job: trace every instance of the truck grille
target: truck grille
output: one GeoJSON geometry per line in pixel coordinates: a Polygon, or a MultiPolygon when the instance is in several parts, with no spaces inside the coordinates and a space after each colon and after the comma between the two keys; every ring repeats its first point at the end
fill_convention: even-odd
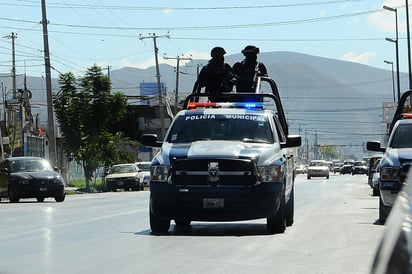
{"type": "Polygon", "coordinates": [[[256,166],[254,161],[249,159],[209,159],[177,159],[173,161],[172,168],[172,181],[175,185],[198,186],[212,185],[225,186],[251,186],[256,183],[256,166]]]}

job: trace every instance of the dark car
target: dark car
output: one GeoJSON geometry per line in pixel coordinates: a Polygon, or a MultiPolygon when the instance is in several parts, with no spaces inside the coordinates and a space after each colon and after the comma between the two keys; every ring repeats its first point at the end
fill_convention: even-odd
{"type": "Polygon", "coordinates": [[[412,212],[410,206],[412,203],[412,171],[409,171],[407,180],[398,195],[386,222],[384,231],[380,240],[377,251],[376,251],[370,271],[371,274],[398,273],[412,273],[412,250],[411,246],[412,236],[411,230],[412,224],[412,212]]]}
{"type": "Polygon", "coordinates": [[[382,155],[380,154],[376,155],[373,155],[373,156],[369,158],[368,165],[368,183],[371,188],[373,188],[373,184],[372,182],[374,175],[375,172],[376,174],[376,170],[378,166],[379,165],[377,165],[380,160],[382,157],[382,155]]]}
{"type": "Polygon", "coordinates": [[[379,159],[373,168],[371,183],[372,192],[373,196],[379,196],[380,194],[379,195],[380,189],[379,191],[380,175],[380,159],[379,159]]]}
{"type": "Polygon", "coordinates": [[[362,161],[356,161],[353,163],[352,170],[352,175],[359,174],[367,174],[368,168],[366,164],[366,162],[362,161]]]}
{"type": "Polygon", "coordinates": [[[47,160],[39,157],[11,157],[5,159],[0,162],[0,197],[7,198],[12,202],[18,202],[22,198],[36,198],[38,202],[43,202],[45,198],[52,197],[54,198],[56,202],[63,202],[65,199],[65,184],[61,175],[50,164],[47,160]]]}
{"type": "Polygon", "coordinates": [[[340,174],[351,174],[352,172],[352,168],[354,164],[354,160],[345,160],[342,165],[340,170],[340,174]]]}

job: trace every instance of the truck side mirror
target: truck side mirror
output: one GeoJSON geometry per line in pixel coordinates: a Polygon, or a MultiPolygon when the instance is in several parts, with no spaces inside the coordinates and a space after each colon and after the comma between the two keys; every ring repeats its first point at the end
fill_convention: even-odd
{"type": "Polygon", "coordinates": [[[386,148],[381,146],[381,143],[378,141],[368,141],[367,144],[367,150],[375,151],[380,152],[385,152],[386,148]]]}
{"type": "Polygon", "coordinates": [[[146,146],[155,147],[160,147],[162,146],[162,142],[157,140],[157,134],[143,134],[141,138],[141,143],[146,146]]]}

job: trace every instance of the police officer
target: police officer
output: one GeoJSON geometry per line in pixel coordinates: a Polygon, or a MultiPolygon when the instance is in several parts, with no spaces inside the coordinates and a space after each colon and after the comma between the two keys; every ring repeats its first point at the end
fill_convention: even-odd
{"type": "Polygon", "coordinates": [[[246,92],[255,93],[255,82],[257,76],[267,76],[267,70],[264,64],[257,61],[257,55],[260,49],[252,45],[248,45],[241,51],[245,57],[243,61],[235,63],[233,66],[234,73],[235,73],[237,78],[236,87],[236,92],[246,92]]]}
{"type": "MultiPolygon", "coordinates": [[[[214,47],[211,51],[211,58],[208,63],[208,64],[203,67],[200,72],[193,91],[195,93],[199,93],[201,88],[205,87],[205,93],[215,94],[217,95],[223,92],[231,92],[233,88],[235,77],[233,70],[230,65],[224,62],[224,56],[227,52],[221,47],[214,47]]],[[[209,97],[210,100],[213,97],[209,97]]]]}

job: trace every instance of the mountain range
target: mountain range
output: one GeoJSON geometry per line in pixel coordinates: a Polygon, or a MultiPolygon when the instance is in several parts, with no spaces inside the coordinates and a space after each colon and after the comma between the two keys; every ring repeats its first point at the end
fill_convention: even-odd
{"type": "MultiPolygon", "coordinates": [[[[302,134],[303,145],[312,153],[317,145],[329,145],[336,146],[342,157],[355,157],[359,158],[369,153],[365,149],[365,143],[369,140],[383,140],[386,127],[383,115],[383,104],[387,102],[393,102],[393,92],[397,93],[395,80],[395,91],[393,86],[392,74],[390,70],[384,70],[362,64],[291,52],[279,51],[281,52],[263,52],[258,55],[259,61],[265,64],[269,75],[277,84],[290,126],[290,134],[302,134]]],[[[151,67],[144,69],[126,67],[110,71],[110,77],[113,91],[121,91],[127,95],[132,96],[140,95],[139,87],[140,83],[156,82],[156,67],[151,67]]],[[[178,93],[180,99],[191,92],[199,70],[201,66],[207,64],[208,60],[193,60],[185,64],[180,64],[178,93]]],[[[41,120],[47,121],[45,82],[43,78],[27,76],[27,86],[33,93],[32,105],[39,114],[41,120]]],[[[173,97],[176,89],[176,68],[167,64],[159,65],[161,81],[165,83],[168,96],[173,97]]],[[[239,54],[225,56],[225,61],[231,65],[243,59],[243,55],[239,54]]],[[[400,72],[401,92],[405,91],[408,84],[408,75],[400,72]]],[[[23,76],[17,76],[17,88],[23,88],[23,76]]],[[[53,92],[58,91],[58,79],[52,79],[53,92]]],[[[4,75],[0,75],[2,82],[11,83],[11,79],[4,75]]],[[[139,99],[129,100],[129,104],[139,104],[139,99]]]]}

